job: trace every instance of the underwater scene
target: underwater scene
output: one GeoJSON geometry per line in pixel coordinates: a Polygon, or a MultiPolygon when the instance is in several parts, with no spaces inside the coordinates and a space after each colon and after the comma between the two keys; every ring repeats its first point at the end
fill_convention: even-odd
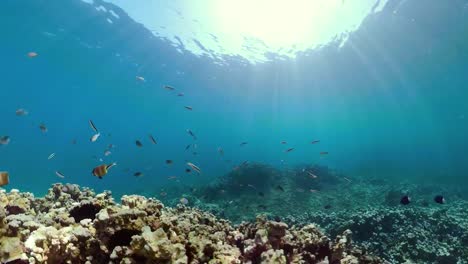
{"type": "Polygon", "coordinates": [[[468,264],[468,0],[441,1],[437,0],[202,0],[196,1],[166,0],[1,0],[0,5],[0,119],[0,263],[116,263],[200,263],[219,264],[244,263],[324,263],[337,264],[417,263],[468,264]]]}

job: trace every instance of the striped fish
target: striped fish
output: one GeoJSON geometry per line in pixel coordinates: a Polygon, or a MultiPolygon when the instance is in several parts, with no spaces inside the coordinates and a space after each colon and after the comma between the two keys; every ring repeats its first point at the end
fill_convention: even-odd
{"type": "Polygon", "coordinates": [[[109,165],[104,164],[96,167],[92,170],[92,174],[100,179],[102,179],[103,176],[107,174],[109,169],[117,164],[115,162],[109,165]]]}

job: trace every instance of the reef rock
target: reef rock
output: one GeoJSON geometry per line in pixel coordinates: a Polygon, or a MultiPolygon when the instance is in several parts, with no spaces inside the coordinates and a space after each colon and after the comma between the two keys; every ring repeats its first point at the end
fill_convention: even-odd
{"type": "Polygon", "coordinates": [[[353,248],[350,231],[346,231],[334,240],[329,239],[314,225],[308,225],[300,228],[276,221],[269,221],[264,217],[258,217],[255,223],[243,223],[237,226],[206,212],[180,205],[175,208],[167,208],[159,201],[136,195],[123,196],[120,204],[115,203],[109,191],[96,195],[92,190],[69,184],[54,184],[44,198],[35,198],[31,194],[15,191],[8,193],[0,191],[0,262],[23,261],[14,263],[46,263],[50,264],[73,263],[193,263],[225,264],[256,263],[323,263],[328,260],[332,263],[381,263],[379,260],[353,248]],[[376,259],[376,262],[364,262],[368,258],[376,259]]]}

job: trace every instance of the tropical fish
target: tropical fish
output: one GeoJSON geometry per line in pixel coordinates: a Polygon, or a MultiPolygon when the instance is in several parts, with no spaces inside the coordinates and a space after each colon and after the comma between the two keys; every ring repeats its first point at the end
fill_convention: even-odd
{"type": "Polygon", "coordinates": [[[167,193],[163,191],[159,193],[161,194],[160,195],[163,197],[167,196],[167,193]]]}
{"type": "Polygon", "coordinates": [[[405,195],[401,198],[400,203],[403,205],[408,205],[411,201],[410,197],[407,195],[405,195]]]}
{"type": "Polygon", "coordinates": [[[177,179],[177,176],[170,176],[169,175],[168,180],[173,180],[177,179]]]}
{"type": "Polygon", "coordinates": [[[190,173],[191,171],[191,169],[187,168],[185,170],[186,173],[190,173]]]}
{"type": "Polygon", "coordinates": [[[190,148],[191,144],[190,144],[186,146],[185,149],[186,150],[188,150],[190,148]]]}
{"type": "Polygon", "coordinates": [[[281,141],[281,144],[287,144],[287,142],[285,141],[281,141]]]}
{"type": "Polygon", "coordinates": [[[16,116],[25,116],[29,114],[30,113],[26,110],[22,108],[18,109],[16,111],[16,116]]]}
{"type": "Polygon", "coordinates": [[[193,137],[194,140],[198,139],[197,138],[195,134],[189,129],[186,130],[189,135],[193,137]]]}
{"type": "Polygon", "coordinates": [[[141,172],[135,172],[134,175],[135,177],[139,177],[143,175],[143,173],[141,172]]]}
{"type": "Polygon", "coordinates": [[[344,179],[350,183],[351,183],[351,180],[345,177],[342,178],[344,179]]]}
{"type": "Polygon", "coordinates": [[[172,90],[170,91],[175,90],[175,88],[171,86],[167,85],[165,85],[164,88],[168,90],[172,90]]]}
{"type": "Polygon", "coordinates": [[[315,140],[311,142],[311,144],[315,144],[320,142],[320,140],[315,140]]]}
{"type": "Polygon", "coordinates": [[[145,78],[141,76],[136,76],[136,80],[144,82],[145,80],[145,78]]]}
{"type": "Polygon", "coordinates": [[[4,186],[9,184],[9,173],[4,171],[2,172],[0,172],[0,187],[3,186],[4,186]]]}
{"type": "Polygon", "coordinates": [[[55,157],[56,153],[52,153],[48,156],[48,160],[49,160],[55,157]]]}
{"type": "Polygon", "coordinates": [[[200,174],[201,173],[201,169],[197,166],[194,164],[190,162],[188,162],[187,165],[193,170],[200,174]]]}
{"type": "Polygon", "coordinates": [[[48,129],[45,125],[44,123],[41,123],[39,127],[42,132],[45,133],[49,130],[48,129]]]}
{"type": "Polygon", "coordinates": [[[311,172],[310,171],[306,171],[309,176],[309,177],[315,179],[319,177],[317,176],[311,172]]]}
{"type": "Polygon", "coordinates": [[[278,185],[276,187],[277,190],[284,192],[284,188],[282,186],[278,185]]]}
{"type": "Polygon", "coordinates": [[[107,174],[109,169],[118,164],[114,163],[116,162],[113,163],[109,165],[104,164],[96,167],[92,170],[92,174],[100,179],[102,179],[104,175],[106,175],[107,174]]]}
{"type": "Polygon", "coordinates": [[[144,145],[140,142],[142,141],[136,140],[135,143],[137,147],[141,147],[144,145]]]}
{"type": "Polygon", "coordinates": [[[10,137],[8,136],[1,136],[0,139],[0,145],[8,145],[10,142],[10,137]]]}
{"type": "Polygon", "coordinates": [[[104,152],[104,156],[108,156],[111,155],[111,151],[107,150],[104,152]]]}
{"type": "Polygon", "coordinates": [[[189,106],[184,106],[185,108],[191,111],[193,110],[193,107],[189,106]]]}
{"type": "Polygon", "coordinates": [[[189,201],[185,198],[183,196],[180,200],[180,203],[184,205],[187,205],[189,201]]]}
{"type": "Polygon", "coordinates": [[[178,92],[177,96],[181,97],[185,95],[183,93],[179,93],[178,92]]]}
{"type": "Polygon", "coordinates": [[[240,146],[243,146],[249,143],[247,142],[242,142],[241,141],[240,146]]]}
{"type": "Polygon", "coordinates": [[[319,190],[312,189],[308,190],[312,193],[317,193],[318,191],[319,190]]]}
{"type": "Polygon", "coordinates": [[[65,175],[62,173],[58,171],[55,172],[55,173],[58,177],[63,178],[65,178],[65,175]]]}
{"type": "Polygon", "coordinates": [[[330,153],[328,152],[320,152],[320,155],[328,155],[330,153]]]}
{"type": "Polygon", "coordinates": [[[443,204],[445,203],[445,200],[443,196],[441,195],[436,195],[434,198],[434,200],[436,203],[443,204]]]}
{"type": "Polygon", "coordinates": [[[99,132],[92,120],[89,120],[89,124],[91,128],[92,128],[95,133],[99,133],[99,132]]]}
{"type": "Polygon", "coordinates": [[[247,188],[248,187],[252,188],[256,190],[255,186],[251,184],[247,184],[247,188]]]}
{"type": "Polygon", "coordinates": [[[33,58],[38,56],[38,53],[34,52],[28,52],[27,55],[29,58],[33,58]]]}
{"type": "Polygon", "coordinates": [[[220,147],[218,147],[218,152],[222,157],[224,154],[224,150],[220,147]]]}
{"type": "Polygon", "coordinates": [[[98,138],[99,138],[101,134],[99,133],[97,133],[93,135],[90,139],[91,142],[96,142],[98,138]]]}
{"type": "Polygon", "coordinates": [[[285,151],[286,152],[290,152],[294,150],[294,148],[290,148],[285,151]]]}
{"type": "Polygon", "coordinates": [[[166,160],[165,163],[169,165],[174,163],[173,162],[172,160],[171,160],[166,160]]]}
{"type": "Polygon", "coordinates": [[[149,137],[151,141],[153,144],[157,144],[157,142],[154,137],[150,134],[149,137]]]}

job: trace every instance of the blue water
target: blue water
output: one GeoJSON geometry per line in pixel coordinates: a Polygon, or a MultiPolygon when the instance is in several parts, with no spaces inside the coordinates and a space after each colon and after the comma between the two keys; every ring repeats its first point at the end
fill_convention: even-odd
{"type": "Polygon", "coordinates": [[[180,53],[167,41],[154,37],[151,32],[127,16],[123,10],[108,3],[95,1],[118,12],[120,18],[111,25],[90,5],[77,0],[57,1],[33,0],[23,1],[5,0],[0,3],[0,85],[2,100],[0,107],[0,136],[9,135],[12,143],[0,147],[0,169],[10,173],[10,183],[7,187],[43,194],[53,182],[69,182],[91,187],[99,191],[107,188],[118,194],[140,192],[151,194],[171,185],[208,185],[243,161],[261,162],[280,167],[304,163],[316,163],[329,166],[350,176],[373,177],[402,181],[445,183],[462,185],[467,183],[468,81],[467,67],[468,57],[468,1],[390,1],[382,12],[370,15],[342,48],[334,42],[291,59],[249,65],[240,57],[225,57],[226,65],[220,66],[207,57],[198,57],[188,52],[180,53]],[[118,162],[102,180],[92,176],[91,170],[102,163],[118,162]],[[87,123],[91,118],[103,135],[94,144],[89,140],[93,132],[87,123]],[[202,175],[184,173],[187,160],[202,168],[202,175]],[[185,150],[186,145],[197,143],[196,156],[185,150]],[[26,116],[15,116],[17,108],[26,108],[30,113],[26,116]],[[110,156],[103,156],[108,144],[116,145],[110,156]],[[48,133],[42,133],[39,128],[41,121],[48,127],[48,133]],[[185,130],[190,128],[197,136],[196,143],[185,130]],[[158,141],[157,146],[151,143],[147,134],[152,134],[158,141]],[[31,50],[39,53],[35,59],[26,57],[31,50]],[[163,89],[164,84],[177,88],[173,92],[163,89]],[[221,146],[226,154],[222,158],[216,150],[221,146]],[[63,180],[54,174],[57,170],[66,176],[63,180]],[[179,182],[168,180],[169,176],[179,176],[179,182]],[[143,142],[142,149],[135,145],[136,139],[143,142]],[[144,176],[138,178],[132,175],[139,170],[144,176]],[[144,76],[146,82],[138,81],[135,76],[144,76]],[[51,160],[46,159],[53,151],[57,155],[51,160]],[[168,158],[175,162],[169,166],[165,162],[168,158]],[[193,106],[193,111],[185,110],[186,105],[193,106]],[[330,152],[325,157],[319,154],[323,151],[330,152]],[[309,144],[313,140],[320,140],[319,144],[309,144]],[[398,15],[392,12],[399,5],[398,15]],[[175,96],[182,91],[185,97],[175,96]],[[285,154],[290,147],[296,150],[285,154]],[[249,144],[238,146],[245,141],[249,144]]]}

